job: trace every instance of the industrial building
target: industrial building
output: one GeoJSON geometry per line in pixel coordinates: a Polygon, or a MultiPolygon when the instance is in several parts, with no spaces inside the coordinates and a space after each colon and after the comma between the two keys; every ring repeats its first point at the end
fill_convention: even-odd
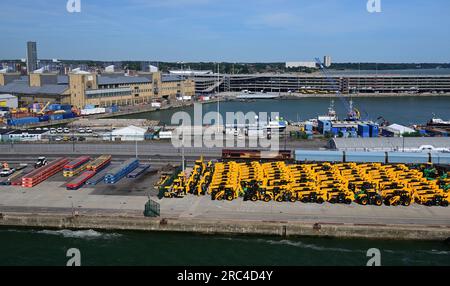
{"type": "Polygon", "coordinates": [[[382,137],[378,138],[335,138],[330,140],[328,144],[329,149],[341,151],[380,151],[384,152],[389,151],[402,151],[409,152],[432,151],[445,151],[450,152],[450,137],[394,137],[390,138],[382,137]]]}
{"type": "Polygon", "coordinates": [[[196,83],[196,89],[197,93],[209,93],[218,89],[225,92],[240,92],[244,90],[259,92],[263,90],[267,92],[300,92],[304,91],[327,92],[334,92],[338,91],[344,94],[356,93],[356,92],[369,94],[378,93],[450,93],[450,75],[411,75],[389,74],[358,74],[338,73],[332,73],[331,80],[319,73],[311,74],[296,74],[292,73],[284,74],[224,74],[220,75],[219,80],[217,75],[204,75],[198,74],[193,76],[185,75],[185,77],[194,79],[196,83]]]}
{"type": "Polygon", "coordinates": [[[113,140],[118,141],[144,141],[146,132],[147,132],[147,129],[142,128],[131,125],[131,126],[113,130],[111,134],[113,140]]]}
{"type": "Polygon", "coordinates": [[[140,73],[136,76],[126,76],[122,74],[110,73],[100,74],[87,72],[78,70],[75,70],[67,76],[59,76],[55,73],[35,72],[31,73],[27,76],[22,76],[17,73],[0,73],[0,94],[9,94],[18,97],[19,104],[42,103],[52,102],[53,103],[69,104],[83,109],[86,105],[94,105],[104,107],[115,105],[119,106],[149,103],[156,99],[174,99],[178,97],[189,96],[195,96],[195,82],[190,79],[185,79],[176,75],[165,75],[159,72],[140,73]]]}
{"type": "Polygon", "coordinates": [[[17,108],[18,106],[18,99],[17,97],[10,94],[0,94],[0,108],[2,107],[13,108],[17,108]]]}
{"type": "Polygon", "coordinates": [[[302,62],[286,62],[285,64],[286,68],[297,68],[301,67],[310,68],[316,68],[316,62],[306,61],[302,62]]]}
{"type": "Polygon", "coordinates": [[[28,42],[27,43],[27,73],[29,74],[37,69],[37,64],[38,60],[37,55],[37,49],[36,42],[32,42],[30,41],[28,42]]]}

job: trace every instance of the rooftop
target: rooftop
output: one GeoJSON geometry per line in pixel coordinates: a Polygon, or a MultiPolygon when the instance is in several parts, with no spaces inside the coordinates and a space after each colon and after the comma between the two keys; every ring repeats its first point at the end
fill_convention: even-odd
{"type": "Polygon", "coordinates": [[[417,149],[423,146],[431,146],[435,148],[450,148],[450,137],[381,137],[379,138],[335,138],[330,140],[329,145],[332,149],[344,151],[346,150],[351,151],[364,151],[368,150],[379,151],[387,151],[417,149]]]}

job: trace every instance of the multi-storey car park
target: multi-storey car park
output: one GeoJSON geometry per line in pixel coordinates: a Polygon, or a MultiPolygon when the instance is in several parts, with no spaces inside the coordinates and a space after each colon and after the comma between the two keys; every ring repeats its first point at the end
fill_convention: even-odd
{"type": "Polygon", "coordinates": [[[358,92],[365,93],[450,93],[450,75],[409,75],[391,74],[387,75],[381,74],[342,74],[333,74],[329,77],[319,74],[245,74],[233,75],[229,74],[219,75],[196,75],[191,78],[195,81],[197,93],[210,93],[218,89],[218,85],[221,91],[239,92],[245,90],[256,92],[264,91],[267,92],[300,92],[304,91],[325,92],[333,92],[338,91],[345,94],[358,92]]]}

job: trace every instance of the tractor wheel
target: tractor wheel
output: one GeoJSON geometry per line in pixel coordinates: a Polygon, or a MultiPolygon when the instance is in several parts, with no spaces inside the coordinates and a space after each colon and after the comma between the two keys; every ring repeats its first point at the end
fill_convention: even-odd
{"type": "Polygon", "coordinates": [[[271,201],[271,197],[268,195],[267,194],[264,198],[264,201],[267,202],[271,201]]]}
{"type": "Polygon", "coordinates": [[[318,204],[323,204],[324,202],[323,198],[318,198],[317,201],[318,204]]]}
{"type": "Polygon", "coordinates": [[[333,198],[328,201],[332,204],[335,204],[336,203],[336,199],[334,198],[333,198]]]}
{"type": "Polygon", "coordinates": [[[444,207],[448,207],[449,203],[447,200],[443,200],[441,203],[441,206],[444,207]]]}
{"type": "Polygon", "coordinates": [[[384,203],[386,206],[390,206],[390,202],[389,199],[385,199],[384,202],[384,203]]]}
{"type": "Polygon", "coordinates": [[[368,204],[368,199],[367,198],[364,198],[360,199],[360,204],[365,206],[366,205],[368,204]]]}
{"type": "Polygon", "coordinates": [[[403,206],[410,206],[411,202],[409,199],[407,199],[403,202],[403,206]]]}
{"type": "Polygon", "coordinates": [[[289,199],[291,203],[292,201],[293,203],[297,201],[295,197],[293,196],[289,199]]]}
{"type": "Polygon", "coordinates": [[[431,201],[427,201],[425,204],[426,206],[431,207],[432,206],[432,202],[431,201]]]}
{"type": "Polygon", "coordinates": [[[232,195],[228,195],[227,198],[228,201],[232,201],[234,199],[232,195]]]}
{"type": "Polygon", "coordinates": [[[301,202],[302,200],[302,203],[308,203],[309,201],[307,197],[303,198],[302,198],[301,202]]]}
{"type": "Polygon", "coordinates": [[[375,205],[378,206],[382,206],[382,202],[381,198],[377,198],[376,200],[375,198],[375,205]]]}
{"type": "Polygon", "coordinates": [[[254,195],[251,197],[251,201],[256,202],[258,199],[256,195],[254,195]]]}
{"type": "Polygon", "coordinates": [[[283,198],[281,196],[277,198],[276,201],[279,202],[283,202],[283,198]]]}
{"type": "Polygon", "coordinates": [[[348,205],[350,205],[352,202],[352,200],[350,199],[345,199],[344,203],[348,205]]]}

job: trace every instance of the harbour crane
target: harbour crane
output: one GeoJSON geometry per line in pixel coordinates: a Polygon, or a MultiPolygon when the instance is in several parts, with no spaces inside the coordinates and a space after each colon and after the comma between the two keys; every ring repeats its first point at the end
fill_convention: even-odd
{"type": "Polygon", "coordinates": [[[333,87],[338,97],[344,105],[347,111],[347,116],[346,120],[349,121],[358,121],[361,119],[361,115],[360,111],[353,106],[353,101],[350,99],[348,102],[345,98],[341,93],[339,89],[339,86],[333,78],[329,73],[319,58],[315,58],[316,63],[318,64],[321,71],[325,76],[327,80],[333,87]]]}

